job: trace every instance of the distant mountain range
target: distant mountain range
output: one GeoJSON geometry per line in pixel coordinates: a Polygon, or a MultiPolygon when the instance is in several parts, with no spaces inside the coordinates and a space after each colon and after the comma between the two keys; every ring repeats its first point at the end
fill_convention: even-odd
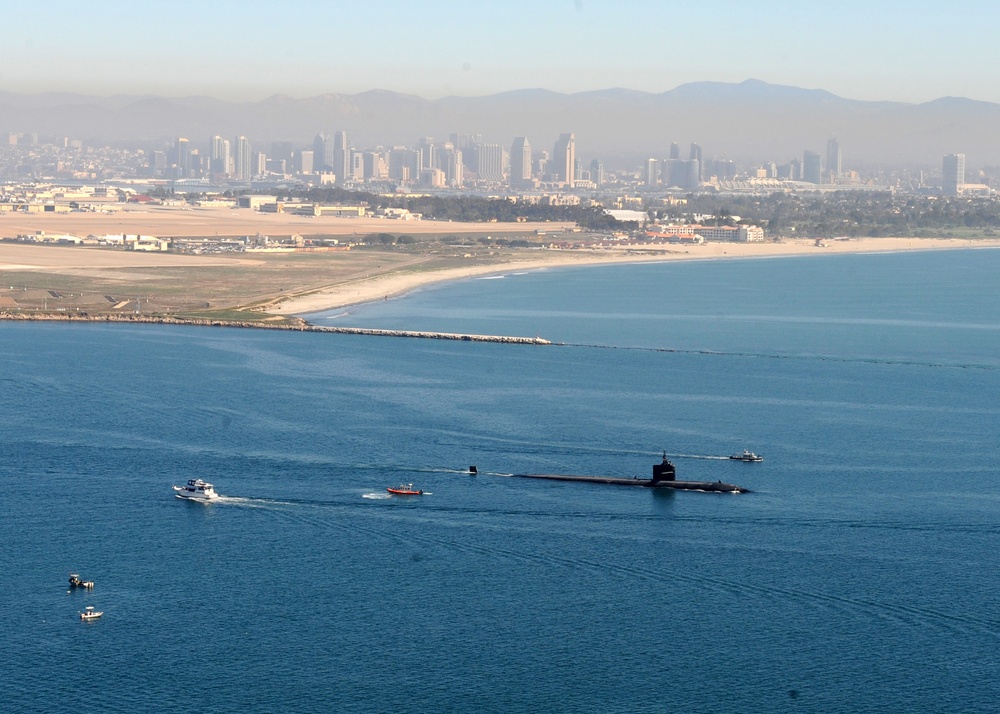
{"type": "Polygon", "coordinates": [[[679,142],[684,159],[691,141],[702,145],[704,158],[717,157],[755,163],[772,160],[780,164],[801,156],[806,149],[824,154],[828,138],[840,139],[845,169],[904,164],[938,166],[944,153],[965,153],[969,170],[1000,163],[1000,104],[948,97],[920,104],[844,99],[828,92],[749,80],[739,83],[698,82],[656,94],[617,88],[571,94],[529,89],[477,97],[449,97],[433,100],[378,89],[354,95],[326,94],[301,100],[278,94],[258,102],[237,103],[205,97],[110,96],[100,97],[66,93],[31,94],[0,92],[0,131],[69,137],[104,143],[128,141],[158,145],[182,135],[198,146],[217,133],[227,137],[246,135],[266,152],[272,141],[285,140],[306,147],[318,131],[345,130],[356,148],[414,144],[422,136],[444,140],[452,133],[480,133],[485,141],[509,146],[515,136],[526,136],[534,150],[550,150],[561,132],[575,132],[578,158],[601,158],[610,166],[667,156],[671,142],[679,142]]]}

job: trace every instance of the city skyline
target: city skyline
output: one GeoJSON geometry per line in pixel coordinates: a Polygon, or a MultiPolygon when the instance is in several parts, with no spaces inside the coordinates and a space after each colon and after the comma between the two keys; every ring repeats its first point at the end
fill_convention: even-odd
{"type": "Polygon", "coordinates": [[[301,97],[382,89],[425,97],[478,96],[535,87],[568,94],[617,87],[656,93],[697,81],[739,82],[751,78],[773,83],[824,89],[844,98],[919,103],[950,95],[1000,103],[1000,86],[985,69],[996,65],[1000,51],[990,36],[1000,12],[995,6],[939,6],[892,1],[875,3],[850,2],[803,9],[800,3],[776,1],[761,5],[725,1],[708,6],[636,2],[623,6],[601,0],[564,0],[542,3],[511,1],[501,8],[441,0],[412,4],[382,0],[359,9],[349,2],[291,3],[278,10],[261,2],[173,3],[167,14],[157,6],[111,0],[80,11],[78,4],[57,0],[46,4],[46,22],[38,23],[36,10],[27,5],[8,7],[0,35],[0,91],[183,96],[206,95],[244,101],[280,94],[301,97]],[[960,36],[975,55],[964,57],[940,38],[960,36]],[[826,49],[815,46],[816,32],[830,41],[826,49]],[[482,29],[487,28],[495,41],[484,41],[482,29]],[[428,41],[428,37],[449,37],[449,42],[428,41]]]}

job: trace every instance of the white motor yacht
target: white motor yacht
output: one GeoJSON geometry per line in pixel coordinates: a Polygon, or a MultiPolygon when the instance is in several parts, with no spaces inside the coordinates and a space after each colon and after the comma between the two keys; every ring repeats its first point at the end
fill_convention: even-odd
{"type": "Polygon", "coordinates": [[[210,501],[218,498],[218,494],[214,490],[213,485],[200,479],[190,479],[185,486],[181,487],[177,486],[172,486],[176,493],[177,497],[191,500],[206,501],[210,501]]]}

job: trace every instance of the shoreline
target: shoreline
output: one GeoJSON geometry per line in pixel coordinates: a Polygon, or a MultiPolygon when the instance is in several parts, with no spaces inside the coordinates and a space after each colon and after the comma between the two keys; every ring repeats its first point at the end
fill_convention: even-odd
{"type": "Polygon", "coordinates": [[[736,260],[794,257],[886,253],[921,252],[940,250],[966,250],[1000,248],[1000,239],[880,238],[858,238],[854,239],[830,239],[818,247],[814,239],[802,239],[773,243],[710,243],[688,246],[628,246],[584,251],[570,250],[548,250],[543,257],[512,258],[487,265],[443,269],[417,273],[386,274],[318,290],[313,293],[287,299],[272,305],[266,310],[267,314],[298,317],[307,320],[310,315],[403,296],[424,287],[463,280],[517,272],[559,268],[658,263],[679,261],[736,260]]]}

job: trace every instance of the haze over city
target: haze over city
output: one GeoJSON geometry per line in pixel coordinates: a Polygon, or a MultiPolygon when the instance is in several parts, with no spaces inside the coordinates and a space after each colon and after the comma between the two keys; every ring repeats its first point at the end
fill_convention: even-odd
{"type": "Polygon", "coordinates": [[[770,83],[824,89],[844,98],[920,103],[949,95],[1000,103],[1000,87],[983,68],[1000,65],[1000,49],[992,33],[1000,23],[1000,9],[993,3],[847,2],[831,4],[715,2],[710,4],[581,0],[515,1],[498,4],[434,0],[430,2],[293,2],[277,6],[257,0],[158,4],[111,1],[86,6],[59,0],[46,3],[43,22],[37,5],[14,4],[6,8],[0,31],[0,89],[17,92],[77,92],[87,94],[203,95],[234,101],[256,101],[277,93],[299,97],[383,89],[434,99],[450,95],[477,96],[534,87],[569,93],[618,87],[656,93],[696,81],[739,82],[752,77],[770,83]]]}

